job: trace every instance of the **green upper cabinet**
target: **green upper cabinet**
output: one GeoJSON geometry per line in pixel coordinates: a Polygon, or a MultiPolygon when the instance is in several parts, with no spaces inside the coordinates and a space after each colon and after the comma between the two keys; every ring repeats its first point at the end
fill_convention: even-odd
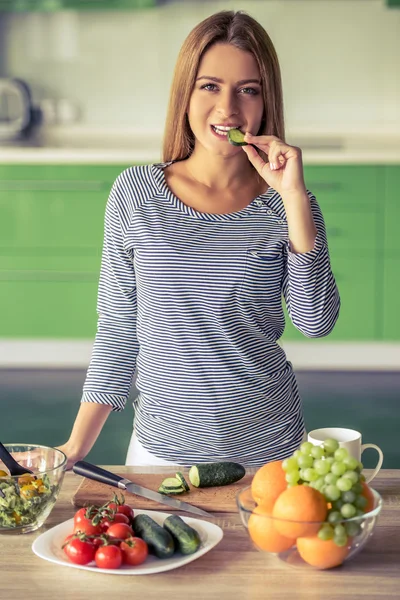
{"type": "Polygon", "coordinates": [[[386,0],[387,5],[390,7],[395,7],[400,8],[400,0],[386,0]]]}
{"type": "Polygon", "coordinates": [[[159,0],[0,0],[0,12],[52,12],[71,9],[74,10],[128,10],[152,8],[159,4],[159,0]]]}
{"type": "Polygon", "coordinates": [[[399,297],[400,299],[400,237],[399,233],[400,215],[400,166],[389,166],[385,168],[385,217],[384,238],[385,236],[383,271],[383,300],[382,307],[383,335],[384,339],[393,341],[400,340],[399,297]]]}

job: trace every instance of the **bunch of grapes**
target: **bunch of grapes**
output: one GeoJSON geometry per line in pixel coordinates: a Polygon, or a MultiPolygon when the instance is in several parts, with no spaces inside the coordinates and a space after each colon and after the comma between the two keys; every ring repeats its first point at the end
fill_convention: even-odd
{"type": "Polygon", "coordinates": [[[332,540],[339,546],[345,546],[349,537],[356,537],[361,531],[360,521],[356,517],[363,515],[368,500],[362,495],[363,489],[362,482],[366,480],[362,474],[363,464],[351,456],[345,448],[340,448],[338,442],[333,439],[326,439],[320,447],[305,441],[291,457],[284,460],[282,466],[286,474],[285,476],[289,487],[296,485],[309,485],[323,494],[327,501],[329,508],[326,521],[321,527],[317,536],[322,540],[332,540]]]}

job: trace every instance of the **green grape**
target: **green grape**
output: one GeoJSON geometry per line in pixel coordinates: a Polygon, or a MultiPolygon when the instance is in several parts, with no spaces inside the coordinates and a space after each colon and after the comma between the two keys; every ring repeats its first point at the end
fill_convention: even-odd
{"type": "Polygon", "coordinates": [[[334,532],[333,527],[327,524],[324,524],[320,529],[317,534],[319,538],[320,539],[324,541],[330,540],[334,537],[334,532]]]}
{"type": "Polygon", "coordinates": [[[325,457],[327,458],[325,459],[328,464],[332,465],[335,461],[335,460],[333,456],[327,456],[329,457],[325,457]]]}
{"type": "Polygon", "coordinates": [[[359,479],[359,476],[357,472],[349,470],[347,470],[343,475],[343,477],[345,477],[351,480],[353,484],[357,483],[359,479]]]}
{"type": "Polygon", "coordinates": [[[284,459],[284,460],[282,464],[282,468],[285,472],[289,472],[294,471],[298,469],[298,464],[296,459],[292,457],[291,457],[284,459]]]}
{"type": "Polygon", "coordinates": [[[346,545],[347,543],[347,537],[346,533],[342,536],[337,536],[335,533],[333,540],[336,545],[340,547],[342,547],[346,545]]]}
{"type": "Polygon", "coordinates": [[[325,453],[323,447],[319,446],[313,446],[313,448],[311,450],[311,456],[316,459],[322,459],[323,456],[324,458],[325,453]]]}
{"type": "Polygon", "coordinates": [[[305,455],[309,455],[313,446],[314,445],[310,442],[306,441],[301,444],[300,449],[301,453],[305,455]]]}
{"type": "Polygon", "coordinates": [[[353,484],[352,488],[351,488],[353,492],[357,495],[361,494],[363,490],[363,485],[362,487],[361,483],[357,482],[358,483],[353,484]]]}
{"type": "Polygon", "coordinates": [[[352,483],[351,480],[345,477],[340,477],[336,483],[336,485],[339,489],[339,490],[343,492],[350,491],[352,487],[352,483]]]}
{"type": "Polygon", "coordinates": [[[335,485],[337,481],[339,478],[340,477],[332,473],[328,473],[325,477],[325,481],[327,484],[331,484],[335,485]]]}
{"type": "Polygon", "coordinates": [[[320,477],[312,483],[314,483],[314,485],[313,487],[322,493],[324,493],[325,484],[325,480],[324,477],[320,477]]]}
{"type": "Polygon", "coordinates": [[[349,456],[348,452],[346,448],[338,448],[334,453],[334,457],[336,461],[341,462],[349,456]]]}
{"type": "Polygon", "coordinates": [[[357,509],[356,514],[356,516],[364,516],[365,514],[363,510],[361,509],[357,509]]]}
{"type": "Polygon", "coordinates": [[[310,468],[306,468],[308,469],[305,469],[304,473],[306,481],[313,482],[317,480],[318,479],[318,475],[315,470],[316,469],[310,468]]]}
{"type": "Polygon", "coordinates": [[[358,522],[354,521],[350,521],[344,524],[346,529],[347,535],[351,537],[355,537],[360,534],[362,530],[361,526],[358,522]]]}
{"type": "Polygon", "coordinates": [[[341,513],[344,518],[349,519],[355,516],[356,514],[356,508],[353,504],[347,503],[346,503],[342,506],[341,511],[341,513]]]}
{"type": "Polygon", "coordinates": [[[341,512],[333,510],[334,511],[329,512],[328,517],[328,522],[333,524],[341,522],[343,518],[342,517],[341,512]]]}
{"type": "Polygon", "coordinates": [[[346,471],[346,465],[342,462],[334,462],[331,466],[331,472],[335,474],[335,475],[342,476],[346,471]]]}
{"type": "Polygon", "coordinates": [[[341,493],[339,489],[334,485],[327,485],[325,489],[325,494],[324,492],[325,497],[327,500],[332,502],[337,501],[341,497],[341,493]]]}
{"type": "Polygon", "coordinates": [[[296,471],[294,470],[287,473],[286,472],[285,478],[288,483],[295,484],[299,481],[300,477],[300,474],[298,470],[296,471]]]}
{"type": "Polygon", "coordinates": [[[344,503],[342,499],[338,499],[340,500],[334,501],[332,503],[332,508],[336,511],[340,511],[344,503]]]}
{"type": "Polygon", "coordinates": [[[305,469],[311,467],[312,467],[314,462],[312,457],[307,455],[303,455],[299,457],[298,462],[299,467],[305,469]]]}
{"type": "Polygon", "coordinates": [[[363,496],[358,496],[356,499],[354,505],[355,503],[356,508],[363,509],[366,507],[368,500],[363,496]]]}
{"type": "Polygon", "coordinates": [[[355,471],[359,466],[359,461],[355,458],[351,456],[347,456],[343,461],[346,465],[349,470],[351,471],[355,471]]]}
{"type": "Polygon", "coordinates": [[[355,501],[357,497],[357,496],[353,490],[352,488],[350,491],[346,491],[342,493],[341,497],[344,502],[344,503],[348,503],[353,504],[355,501]]]}
{"type": "Polygon", "coordinates": [[[316,459],[314,462],[314,468],[316,472],[320,475],[325,475],[329,473],[331,465],[325,460],[321,459],[316,459]]]}
{"type": "Polygon", "coordinates": [[[300,474],[300,478],[304,481],[306,481],[305,473],[306,469],[301,468],[299,472],[300,474]]]}
{"type": "Polygon", "coordinates": [[[297,450],[293,453],[292,458],[293,458],[297,460],[302,454],[300,450],[297,450]]]}
{"type": "Polygon", "coordinates": [[[342,524],[336,524],[334,530],[334,535],[339,537],[346,536],[346,530],[344,525],[342,524]]]}
{"type": "Polygon", "coordinates": [[[323,443],[324,450],[329,454],[334,454],[334,453],[339,447],[339,443],[334,439],[326,439],[323,443]]]}
{"type": "MultiPolygon", "coordinates": [[[[366,478],[365,475],[361,474],[359,480],[361,482],[366,482],[366,478]]],[[[361,467],[361,471],[362,469],[364,467],[361,467]]]]}

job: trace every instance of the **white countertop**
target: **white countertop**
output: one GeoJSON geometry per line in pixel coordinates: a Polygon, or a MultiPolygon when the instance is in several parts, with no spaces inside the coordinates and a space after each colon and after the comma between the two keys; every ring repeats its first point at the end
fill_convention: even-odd
{"type": "MultiPolygon", "coordinates": [[[[152,163],[161,161],[162,133],[158,131],[118,130],[108,130],[76,126],[41,129],[31,140],[12,143],[0,142],[0,164],[113,164],[128,165],[138,163],[152,163]]],[[[350,131],[324,130],[313,128],[287,132],[287,143],[301,147],[304,164],[400,164],[400,132],[389,130],[350,131]]]]}

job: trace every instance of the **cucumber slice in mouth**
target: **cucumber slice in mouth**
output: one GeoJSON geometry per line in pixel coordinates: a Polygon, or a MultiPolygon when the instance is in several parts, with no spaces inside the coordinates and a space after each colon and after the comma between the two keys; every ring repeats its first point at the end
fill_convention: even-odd
{"type": "Polygon", "coordinates": [[[243,146],[248,144],[244,140],[244,138],[245,134],[241,131],[238,129],[230,129],[228,132],[228,140],[232,145],[237,146],[243,146]]]}

